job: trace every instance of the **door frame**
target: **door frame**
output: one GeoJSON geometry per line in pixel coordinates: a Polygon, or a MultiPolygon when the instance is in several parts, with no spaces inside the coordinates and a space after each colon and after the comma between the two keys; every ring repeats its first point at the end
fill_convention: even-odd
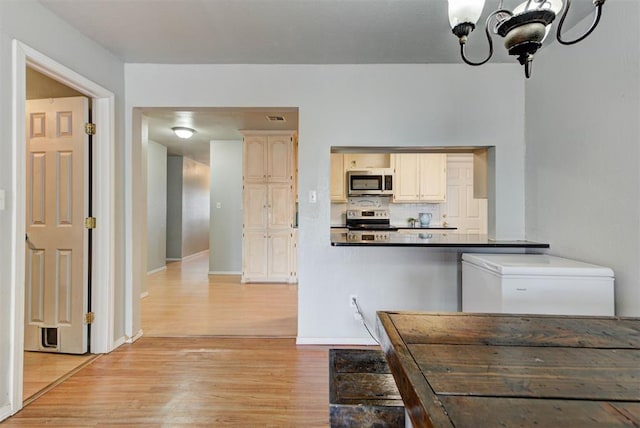
{"type": "Polygon", "coordinates": [[[11,222],[14,232],[11,238],[11,302],[12,336],[10,342],[9,381],[12,386],[12,394],[10,398],[11,415],[22,408],[25,286],[25,264],[26,144],[26,70],[27,66],[72,88],[93,100],[93,122],[98,125],[98,131],[94,137],[94,158],[100,161],[94,163],[93,201],[94,215],[98,220],[98,226],[93,232],[92,300],[91,305],[96,318],[92,324],[90,346],[93,354],[111,352],[115,347],[114,334],[115,282],[114,268],[115,260],[114,252],[115,224],[114,195],[115,95],[110,91],[19,41],[14,39],[12,45],[12,153],[13,185],[10,206],[11,222]]]}

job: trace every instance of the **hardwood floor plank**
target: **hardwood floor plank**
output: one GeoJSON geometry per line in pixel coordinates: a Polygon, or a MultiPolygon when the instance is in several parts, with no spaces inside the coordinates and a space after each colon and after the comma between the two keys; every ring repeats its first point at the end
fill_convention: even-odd
{"type": "Polygon", "coordinates": [[[203,253],[181,262],[172,262],[167,265],[167,269],[148,276],[148,296],[141,301],[142,328],[145,336],[244,336],[297,337],[297,284],[240,284],[240,275],[208,275],[208,253],[203,253]]]}
{"type": "Polygon", "coordinates": [[[97,355],[75,355],[51,353],[24,351],[23,399],[25,401],[37,395],[55,384],[89,361],[97,357],[97,355]]]}
{"type": "Polygon", "coordinates": [[[239,284],[239,276],[207,275],[208,256],[204,254],[180,263],[169,263],[167,270],[149,276],[148,296],[142,300],[142,321],[144,336],[133,344],[124,345],[112,352],[97,359],[2,423],[3,426],[46,426],[69,427],[117,426],[156,427],[160,426],[325,427],[329,425],[328,346],[296,346],[294,337],[297,333],[297,286],[286,284],[239,284]]]}
{"type": "Polygon", "coordinates": [[[202,426],[225,425],[248,426],[328,426],[328,346],[296,346],[294,339],[196,338],[143,338],[133,344],[124,345],[113,352],[98,359],[6,421],[6,426],[95,426],[103,424],[156,425],[179,425],[202,426]]]}

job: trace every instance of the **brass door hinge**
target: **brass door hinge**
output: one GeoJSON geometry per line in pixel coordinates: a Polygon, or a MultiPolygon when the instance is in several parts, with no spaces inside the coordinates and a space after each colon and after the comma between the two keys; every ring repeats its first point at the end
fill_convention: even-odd
{"type": "Polygon", "coordinates": [[[93,323],[95,319],[95,315],[94,312],[89,312],[84,315],[84,323],[87,324],[91,324],[93,323]]]}
{"type": "Polygon", "coordinates": [[[96,125],[93,123],[85,123],[85,133],[89,135],[95,135],[96,133],[96,125]]]}
{"type": "Polygon", "coordinates": [[[85,228],[90,229],[95,229],[96,227],[96,218],[94,217],[89,217],[85,218],[85,228]]]}

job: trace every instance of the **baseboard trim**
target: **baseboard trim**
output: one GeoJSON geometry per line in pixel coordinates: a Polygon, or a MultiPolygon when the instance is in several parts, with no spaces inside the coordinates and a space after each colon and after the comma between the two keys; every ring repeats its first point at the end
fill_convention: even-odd
{"type": "Polygon", "coordinates": [[[140,294],[140,299],[143,299],[149,296],[149,292],[147,291],[145,291],[140,294]]]}
{"type": "Polygon", "coordinates": [[[0,421],[2,421],[12,416],[12,406],[9,404],[8,404],[1,407],[0,408],[0,421]]]}
{"type": "Polygon", "coordinates": [[[297,337],[296,342],[297,345],[350,345],[357,346],[378,345],[373,339],[369,338],[319,338],[297,337]]]}
{"type": "Polygon", "coordinates": [[[161,267],[160,267],[147,272],[147,275],[150,275],[167,269],[166,265],[161,267]]]}
{"type": "Polygon", "coordinates": [[[183,257],[182,260],[183,261],[184,261],[209,252],[209,249],[206,249],[183,257]]]}
{"type": "Polygon", "coordinates": [[[169,261],[184,261],[197,256],[201,255],[210,251],[211,250],[207,249],[179,258],[170,258],[168,257],[164,260],[169,261]]]}
{"type": "Polygon", "coordinates": [[[125,343],[132,344],[143,336],[143,330],[141,329],[132,337],[128,337],[125,341],[125,343]]]}
{"type": "Polygon", "coordinates": [[[113,344],[113,350],[117,349],[117,348],[126,343],[126,338],[127,337],[123,336],[114,341],[113,344]]]}
{"type": "Polygon", "coordinates": [[[243,273],[240,271],[209,271],[208,274],[211,275],[240,275],[243,273]]]}

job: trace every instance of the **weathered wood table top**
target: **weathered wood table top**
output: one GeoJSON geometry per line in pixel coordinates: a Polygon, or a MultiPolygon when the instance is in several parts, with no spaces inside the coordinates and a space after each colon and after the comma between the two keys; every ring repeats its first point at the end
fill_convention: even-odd
{"type": "Polygon", "coordinates": [[[640,427],[640,318],[630,318],[451,313],[378,312],[378,328],[382,347],[414,427],[582,427],[640,427]]]}

